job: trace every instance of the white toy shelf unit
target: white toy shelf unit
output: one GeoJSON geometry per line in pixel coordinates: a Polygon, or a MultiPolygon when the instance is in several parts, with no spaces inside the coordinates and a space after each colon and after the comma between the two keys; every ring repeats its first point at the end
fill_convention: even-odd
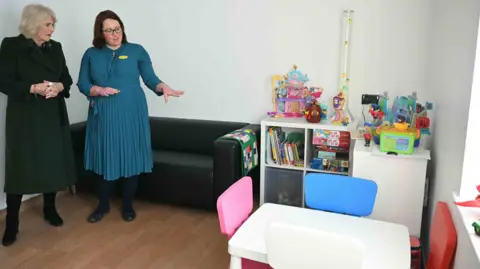
{"type": "MultiPolygon", "coordinates": [[[[307,173],[327,173],[345,175],[349,175],[350,159],[350,128],[355,125],[348,110],[349,76],[349,44],[353,10],[343,10],[343,39],[341,45],[340,62],[341,70],[339,78],[339,93],[333,97],[332,102],[324,100],[331,104],[335,115],[332,119],[324,119],[317,123],[309,123],[303,115],[302,110],[308,112],[307,102],[319,100],[324,90],[320,87],[307,87],[304,83],[309,81],[309,78],[298,70],[297,66],[285,76],[277,75],[272,77],[272,93],[274,109],[269,118],[264,119],[261,123],[261,149],[260,204],[268,202],[304,207],[304,178],[307,173]]],[[[318,118],[318,108],[314,114],[308,114],[307,119],[314,115],[318,118]]],[[[319,108],[327,117],[327,107],[319,108]]],[[[311,122],[318,122],[317,118],[311,122]]]]}
{"type": "Polygon", "coordinates": [[[350,133],[347,126],[306,122],[304,118],[269,118],[261,120],[261,139],[260,188],[260,204],[267,203],[276,203],[304,207],[304,188],[303,179],[307,173],[326,173],[344,175],[349,175],[350,157],[350,133]],[[330,137],[337,141],[338,151],[333,151],[329,148],[314,144],[314,137],[322,137],[323,141],[330,137]]]}

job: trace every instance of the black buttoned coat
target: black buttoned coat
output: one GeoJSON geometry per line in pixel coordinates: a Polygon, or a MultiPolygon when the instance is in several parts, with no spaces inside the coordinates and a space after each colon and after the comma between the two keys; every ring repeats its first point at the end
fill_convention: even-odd
{"type": "Polygon", "coordinates": [[[8,96],[6,115],[5,135],[6,139],[5,151],[5,192],[12,194],[28,194],[52,192],[63,190],[76,182],[75,166],[65,99],[69,97],[70,88],[73,82],[67,67],[61,44],[52,40],[41,47],[37,46],[32,40],[21,35],[14,37],[3,38],[0,48],[0,92],[8,96]],[[46,99],[40,95],[31,94],[30,89],[32,84],[40,83],[44,81],[61,82],[64,86],[64,91],[54,98],[46,99]]]}

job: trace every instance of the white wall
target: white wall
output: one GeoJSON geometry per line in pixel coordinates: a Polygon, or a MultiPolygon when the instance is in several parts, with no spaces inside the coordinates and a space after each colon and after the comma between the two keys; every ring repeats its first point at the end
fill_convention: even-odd
{"type": "MultiPolygon", "coordinates": [[[[324,0],[277,1],[273,0],[256,1],[212,0],[197,1],[185,0],[141,0],[129,2],[87,0],[77,1],[44,0],[36,1],[50,6],[57,12],[59,21],[55,38],[63,42],[72,76],[77,78],[81,55],[91,43],[93,25],[96,14],[103,9],[113,8],[124,20],[130,41],[140,43],[146,47],[154,61],[158,75],[173,87],[187,92],[180,100],[174,100],[166,106],[162,100],[149,93],[148,100],[151,115],[190,118],[258,122],[271,109],[270,76],[277,73],[284,74],[295,63],[310,76],[312,81],[326,88],[326,100],[330,103],[331,97],[336,93],[339,70],[339,57],[342,9],[351,8],[356,10],[352,41],[351,89],[355,112],[360,113],[360,92],[381,92],[386,88],[391,89],[393,95],[409,93],[414,90],[421,94],[424,89],[425,52],[426,48],[428,0],[365,0],[361,1],[347,0],[332,1],[324,0]],[[131,10],[141,10],[140,14],[131,10]]],[[[87,108],[86,100],[77,93],[67,102],[72,121],[84,120],[87,108]]],[[[28,0],[16,0],[14,10],[17,14],[28,0]]]]}
{"type": "MultiPolygon", "coordinates": [[[[427,70],[426,74],[427,80],[428,98],[434,101],[436,106],[435,115],[436,120],[434,129],[432,159],[430,170],[432,179],[431,192],[431,206],[429,214],[431,217],[436,201],[451,201],[452,191],[460,191],[465,145],[465,141],[472,84],[479,18],[480,4],[477,0],[450,1],[446,0],[433,0],[431,4],[430,29],[430,41],[427,53],[427,70]]],[[[475,267],[468,267],[471,245],[465,240],[464,227],[456,226],[459,233],[459,243],[455,268],[461,269],[475,267]]],[[[458,218],[454,222],[459,223],[458,218]]]]}

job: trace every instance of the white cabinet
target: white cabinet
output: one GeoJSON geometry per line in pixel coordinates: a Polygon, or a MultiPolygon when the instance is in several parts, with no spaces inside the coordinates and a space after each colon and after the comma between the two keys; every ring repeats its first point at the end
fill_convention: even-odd
{"type": "Polygon", "coordinates": [[[378,191],[374,209],[370,218],[385,221],[402,224],[408,227],[410,234],[416,236],[420,236],[426,177],[427,164],[430,159],[430,151],[418,148],[412,155],[387,155],[386,153],[380,152],[379,147],[372,142],[371,147],[364,147],[364,140],[357,140],[355,144],[352,163],[353,163],[352,176],[372,180],[376,182],[378,186],[378,191]]]}

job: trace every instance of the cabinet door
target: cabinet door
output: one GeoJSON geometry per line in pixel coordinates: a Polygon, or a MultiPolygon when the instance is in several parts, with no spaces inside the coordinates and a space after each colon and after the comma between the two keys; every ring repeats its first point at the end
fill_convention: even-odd
{"type": "Polygon", "coordinates": [[[378,191],[373,212],[370,218],[389,222],[402,224],[408,227],[410,234],[416,236],[420,236],[424,196],[427,163],[426,159],[405,158],[393,156],[376,156],[366,152],[354,152],[352,176],[372,180],[376,182],[378,186],[378,191]]]}

